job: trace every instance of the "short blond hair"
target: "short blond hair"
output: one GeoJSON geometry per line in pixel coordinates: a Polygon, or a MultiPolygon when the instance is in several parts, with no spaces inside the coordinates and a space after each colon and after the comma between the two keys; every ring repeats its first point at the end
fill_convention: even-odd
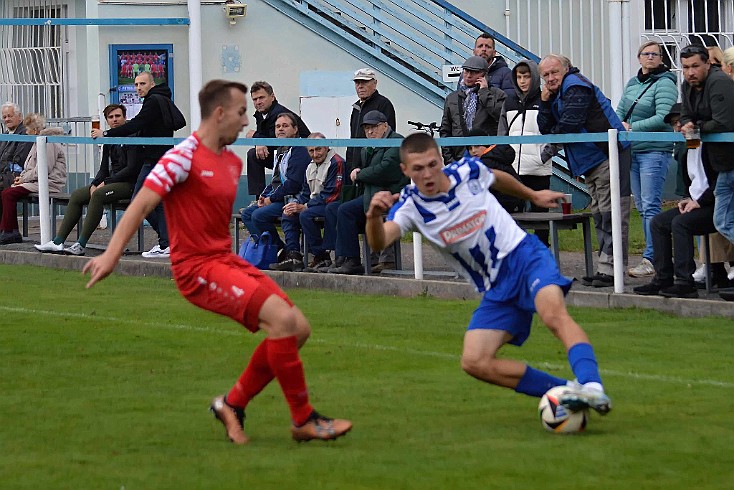
{"type": "Polygon", "coordinates": [[[43,115],[36,113],[28,113],[23,120],[23,126],[27,129],[35,130],[39,132],[45,128],[46,121],[43,115]]]}

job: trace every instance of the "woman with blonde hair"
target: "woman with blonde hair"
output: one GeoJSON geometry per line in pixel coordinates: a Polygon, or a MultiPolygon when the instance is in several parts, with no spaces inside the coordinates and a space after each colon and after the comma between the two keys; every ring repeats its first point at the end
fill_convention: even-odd
{"type": "MultiPolygon", "coordinates": [[[[730,164],[728,170],[719,173],[714,191],[715,199],[714,220],[714,224],[719,233],[734,244],[734,164],[730,164]]],[[[734,47],[730,47],[723,53],[722,62],[722,70],[730,77],[734,79],[734,47]]]]}
{"type": "MultiPolygon", "coordinates": [[[[637,74],[628,81],[616,111],[626,129],[630,131],[653,132],[666,132],[672,130],[664,120],[678,96],[676,77],[662,61],[662,48],[657,42],[649,41],[642,44],[638,50],[638,60],[641,66],[637,74]]],[[[652,220],[661,210],[663,188],[673,148],[673,142],[653,141],[632,142],[631,185],[636,207],[642,218],[643,230],[646,244],[640,264],[628,270],[629,275],[633,277],[654,276],[652,239],[650,224],[652,220]]]]}
{"type": "MultiPolygon", "coordinates": [[[[38,177],[38,154],[35,142],[26,159],[23,170],[10,187],[3,190],[1,195],[2,207],[2,218],[0,222],[0,245],[4,245],[22,242],[22,237],[19,231],[16,206],[19,199],[39,190],[38,177]]],[[[64,149],[61,143],[47,143],[47,158],[49,193],[61,193],[66,183],[67,172],[64,149]]],[[[45,136],[60,135],[64,132],[59,128],[45,128],[45,119],[41,114],[31,113],[24,118],[23,122],[27,135],[38,135],[45,136]]]]}

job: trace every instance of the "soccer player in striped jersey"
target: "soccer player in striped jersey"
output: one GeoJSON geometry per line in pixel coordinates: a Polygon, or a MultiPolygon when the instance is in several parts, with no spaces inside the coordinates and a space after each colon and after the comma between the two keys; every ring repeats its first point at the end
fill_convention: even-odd
{"type": "Polygon", "coordinates": [[[465,336],[461,363],[463,370],[477,379],[539,398],[554,386],[568,386],[569,390],[561,399],[562,404],[573,411],[589,407],[605,415],[611,408],[611,401],[604,392],[594,351],[586,334],[567,312],[564,297],[571,286],[571,280],[562,276],[550,252],[535,236],[525,233],[499,204],[488,188],[493,186],[501,192],[528,200],[539,206],[554,207],[563,194],[548,190],[534,191],[504,172],[488,169],[479,159],[468,157],[445,167],[438,146],[433,138],[423,133],[415,133],[405,138],[400,149],[402,171],[414,183],[405,187],[399,197],[388,192],[380,192],[373,197],[367,215],[366,233],[373,251],[383,249],[410,231],[418,231],[439,251],[458,273],[467,279],[483,297],[468,326],[465,336]],[[522,345],[529,335],[533,315],[536,311],[549,330],[561,341],[566,349],[570,366],[577,380],[569,381],[531,367],[519,361],[497,357],[498,350],[506,344],[522,345]],[[389,211],[387,220],[383,223],[382,215],[389,211]]]}
{"type": "Polygon", "coordinates": [[[350,421],[323,417],[310,405],[303,367],[298,351],[310,335],[310,326],[303,314],[271,279],[232,252],[229,222],[242,168],[242,161],[227,148],[248,123],[247,113],[246,86],[236,82],[212,79],[199,92],[202,122],[194,134],[165,154],[153,169],[121,220],[105,252],[87,263],[82,271],[92,274],[86,287],[91,287],[112,272],[127,244],[147,214],[163,199],[170,233],[172,271],[177,286],[184,297],[199,307],[231,318],[252,332],[263,330],[267,336],[254,351],[244,372],[228,394],[216,397],[210,408],[224,426],[229,439],[236,444],[246,444],[248,439],[243,430],[244,410],[250,401],[275,378],[278,382],[289,406],[292,420],[291,434],[295,440],[334,439],[347,433],[353,427],[350,421]]]}

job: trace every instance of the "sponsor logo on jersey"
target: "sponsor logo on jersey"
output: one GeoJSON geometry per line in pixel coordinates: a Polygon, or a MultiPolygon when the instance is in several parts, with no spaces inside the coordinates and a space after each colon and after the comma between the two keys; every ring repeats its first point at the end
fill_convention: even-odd
{"type": "Polygon", "coordinates": [[[202,170],[200,175],[202,176],[200,177],[214,177],[215,174],[214,171],[210,170],[202,170]]]}
{"type": "Polygon", "coordinates": [[[440,236],[446,245],[455,243],[475,232],[477,230],[482,228],[486,218],[487,212],[482,210],[462,222],[447,229],[441,231],[440,236]]]}

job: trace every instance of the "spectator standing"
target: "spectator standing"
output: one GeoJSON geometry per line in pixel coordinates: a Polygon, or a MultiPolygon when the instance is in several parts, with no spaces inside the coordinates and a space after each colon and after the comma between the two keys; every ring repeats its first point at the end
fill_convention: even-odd
{"type": "MultiPolygon", "coordinates": [[[[140,162],[135,153],[136,147],[110,144],[103,146],[102,158],[99,170],[89,186],[83,186],[72,192],[62,222],[54,239],[44,244],[34,245],[40,252],[65,253],[79,256],[84,255],[87,242],[96,229],[103,216],[105,205],[125,199],[130,199],[140,171],[140,162]],[[87,205],[87,214],[77,242],[65,248],[64,242],[81,217],[84,205],[87,205]]],[[[105,107],[103,113],[109,127],[116,128],[126,123],[126,107],[120,104],[112,104],[105,107]]]]}
{"type": "MultiPolygon", "coordinates": [[[[642,44],[638,50],[638,60],[641,66],[637,75],[628,80],[616,111],[624,126],[629,131],[652,132],[671,131],[670,126],[665,123],[664,119],[677,99],[676,77],[662,61],[662,48],[657,42],[649,41],[642,44]]],[[[645,277],[654,275],[652,237],[650,231],[650,222],[661,210],[663,189],[673,148],[673,142],[639,141],[632,143],[631,170],[631,189],[637,210],[641,214],[645,246],[640,264],[627,270],[630,277],[645,277]]]]}
{"type": "MultiPolygon", "coordinates": [[[[305,180],[302,191],[294,202],[287,203],[283,208],[282,224],[287,250],[290,244],[298,244],[301,228],[310,252],[315,256],[309,267],[311,271],[319,267],[327,267],[331,265],[330,251],[334,248],[336,230],[325,228],[323,240],[319,225],[314,222],[314,218],[324,218],[327,204],[338,201],[341,194],[344,176],[345,163],[342,157],[326,146],[308,146],[307,150],[311,160],[306,170],[305,180]]],[[[270,269],[282,271],[299,271],[304,269],[307,256],[300,259],[293,253],[293,257],[283,262],[271,265],[270,269]]],[[[326,139],[322,133],[314,133],[309,136],[310,139],[326,139]]]]}
{"type": "MultiPolygon", "coordinates": [[[[17,203],[19,199],[39,190],[38,175],[38,156],[36,144],[34,143],[25,161],[22,172],[15,179],[11,187],[4,189],[1,194],[2,208],[2,219],[0,223],[0,246],[15,243],[22,243],[22,237],[19,231],[17,216],[17,203]]],[[[60,193],[66,184],[67,174],[64,146],[60,143],[47,143],[46,149],[47,153],[48,183],[50,194],[60,193]]],[[[45,128],[45,120],[42,115],[35,113],[29,113],[22,121],[28,135],[57,136],[63,134],[62,128],[45,128]]]]}
{"type": "MultiPolygon", "coordinates": [[[[364,147],[362,151],[361,160],[365,166],[352,169],[350,173],[350,180],[363,189],[362,195],[341,204],[338,208],[337,224],[336,255],[337,260],[333,268],[328,269],[328,273],[347,274],[364,274],[364,268],[360,259],[359,234],[365,229],[366,213],[373,195],[380,191],[386,190],[395,193],[408,183],[400,169],[399,147],[364,147]]],[[[363,120],[364,131],[369,139],[380,139],[384,138],[399,139],[404,138],[390,127],[384,114],[375,110],[364,115],[363,120]]],[[[389,249],[380,254],[380,262],[372,269],[376,273],[395,267],[394,249],[389,249]]],[[[371,260],[371,256],[364,259],[371,260]]]]}
{"type": "MultiPolygon", "coordinates": [[[[96,138],[100,136],[111,137],[122,137],[136,134],[141,137],[172,137],[175,129],[166,121],[171,118],[165,116],[176,110],[180,114],[171,99],[172,93],[169,87],[165,85],[156,85],[152,74],[148,72],[142,72],[135,79],[134,83],[137,94],[143,101],[140,112],[132,119],[123,125],[103,131],[96,129],[92,129],[92,137],[96,138]]],[[[147,219],[151,226],[156,232],[158,236],[158,243],[149,251],[142,254],[145,258],[168,258],[170,254],[169,240],[166,221],[162,202],[151,211],[147,219]]],[[[141,167],[135,187],[134,194],[140,191],[147,177],[159,159],[172,146],[160,145],[146,145],[139,148],[136,155],[141,161],[141,167]]]]}
{"type": "MultiPolygon", "coordinates": [[[[728,159],[720,158],[715,161],[719,171],[716,189],[714,191],[716,202],[714,216],[714,222],[717,229],[721,234],[731,242],[734,243],[734,159],[730,153],[728,159]]],[[[734,79],[734,48],[728,48],[724,53],[722,66],[724,71],[730,78],[734,79]]],[[[726,96],[728,101],[731,93],[726,96]]],[[[726,114],[731,118],[733,114],[726,114]]]]}
{"type": "MultiPolygon", "coordinates": [[[[354,73],[353,79],[358,99],[353,105],[350,120],[350,137],[362,139],[366,137],[363,126],[364,115],[375,110],[380,112],[386,117],[388,125],[392,128],[396,128],[396,119],[395,110],[392,103],[389,99],[378,92],[377,87],[378,82],[376,72],[370,68],[361,68],[354,73]]],[[[361,168],[366,164],[362,160],[362,147],[349,147],[346,151],[347,170],[350,171],[355,168],[361,168]]]]}
{"type": "Polygon", "coordinates": [[[488,69],[486,77],[489,86],[498,88],[506,93],[508,97],[514,96],[515,91],[511,71],[504,58],[496,53],[496,40],[490,35],[486,33],[482,33],[477,37],[473,51],[473,55],[483,57],[488,65],[488,69]]]}
{"type": "MultiPolygon", "coordinates": [[[[255,108],[254,116],[257,128],[249,130],[246,134],[246,138],[276,138],[275,124],[279,114],[286,112],[296,114],[276,100],[273,87],[266,81],[257,81],[252,85],[250,94],[255,108]]],[[[248,193],[254,196],[259,196],[265,188],[265,168],[273,169],[274,155],[277,146],[270,147],[266,146],[257,146],[247,151],[247,170],[248,193]]],[[[300,137],[305,138],[311,133],[300,117],[296,116],[298,123],[298,133],[300,137]]]]}
{"type": "MultiPolygon", "coordinates": [[[[516,64],[511,73],[514,87],[514,93],[507,97],[503,105],[498,131],[499,136],[516,136],[541,135],[537,122],[537,117],[541,101],[540,96],[540,76],[537,64],[531,60],[522,60],[516,64]]],[[[552,170],[552,158],[556,151],[556,145],[550,144],[533,144],[521,143],[511,145],[515,152],[513,166],[515,171],[524,185],[534,190],[550,189],[552,170]]],[[[535,234],[545,245],[549,247],[549,230],[536,230],[535,234]]],[[[530,212],[549,212],[547,208],[530,203],[530,212]]]]}
{"type": "MultiPolygon", "coordinates": [[[[272,181],[263,191],[256,202],[243,210],[242,215],[243,223],[251,235],[259,236],[264,232],[268,232],[277,248],[283,252],[279,256],[279,262],[286,260],[298,261],[303,259],[299,249],[298,234],[294,238],[292,234],[286,235],[286,243],[281,239],[275,226],[275,221],[283,215],[283,208],[286,203],[294,201],[303,188],[306,170],[311,160],[306,147],[297,146],[293,147],[281,146],[275,151],[275,166],[272,181]]],[[[276,138],[298,138],[299,133],[297,116],[289,112],[283,112],[277,116],[275,123],[276,138]]]]}
{"type": "MultiPolygon", "coordinates": [[[[446,99],[441,124],[439,130],[440,137],[458,137],[467,136],[472,129],[482,130],[491,136],[496,136],[503,104],[506,98],[506,93],[497,88],[489,86],[486,77],[488,66],[486,60],[479,56],[471,56],[462,64],[463,77],[458,86],[457,90],[449,94],[446,99]]],[[[452,147],[447,147],[442,148],[445,164],[461,159],[467,148],[458,146],[452,147]]]]}
{"type": "Polygon", "coordinates": [[[91,275],[88,288],[112,273],[129,240],[146,215],[162,198],[167,201],[166,212],[171,215],[172,273],[177,286],[184,297],[199,307],[233,319],[252,332],[263,330],[267,336],[256,348],[246,368],[229,393],[215,397],[210,408],[224,427],[228,438],[237,445],[249,443],[243,428],[245,406],[273,380],[278,382],[290,410],[292,438],[298,441],[317,439],[335,439],[347,433],[353,425],[347,420],[331,419],[319,414],[310,403],[303,365],[298,352],[310,335],[310,325],[303,314],[277,285],[259,270],[231,252],[230,217],[243,162],[225,147],[236,141],[238,134],[248,124],[246,87],[239,83],[212,79],[199,92],[202,122],[197,131],[161,159],[128,209],[115,232],[105,253],[88,261],[83,270],[91,275]]]}
{"type": "MultiPolygon", "coordinates": [[[[541,93],[541,102],[538,117],[538,127],[542,134],[606,133],[611,127],[621,131],[625,129],[607,97],[590,81],[579,72],[564,55],[550,54],[543,58],[539,66],[541,77],[546,81],[541,93]]],[[[613,261],[610,182],[608,145],[606,141],[597,143],[586,142],[568,143],[563,145],[572,175],[576,177],[583,175],[592,200],[590,207],[594,219],[599,249],[599,257],[596,275],[581,278],[585,285],[597,287],[613,286],[613,261]]],[[[623,257],[626,266],[628,254],[628,236],[630,205],[630,144],[622,141],[619,145],[620,197],[621,204],[623,257]]]]}
{"type": "MultiPolygon", "coordinates": [[[[0,191],[6,187],[10,186],[14,180],[23,169],[23,165],[34,143],[27,142],[11,141],[4,141],[0,143],[0,173],[2,173],[2,178],[0,181],[0,191]]],[[[11,102],[7,102],[2,105],[2,121],[8,134],[22,135],[26,135],[26,130],[22,122],[23,118],[22,112],[18,106],[11,102]]]]}

